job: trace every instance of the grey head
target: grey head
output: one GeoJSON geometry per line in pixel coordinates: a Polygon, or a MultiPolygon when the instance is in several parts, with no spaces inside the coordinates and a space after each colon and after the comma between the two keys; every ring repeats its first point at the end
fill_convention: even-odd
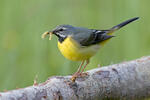
{"type": "Polygon", "coordinates": [[[56,35],[58,38],[59,42],[63,43],[62,42],[69,36],[71,37],[79,43],[82,44],[84,44],[84,42],[88,42],[89,38],[91,41],[91,35],[92,37],[93,30],[81,27],[75,27],[71,25],[60,25],[58,26],[54,29],[53,29],[52,33],[56,35]]]}
{"type": "Polygon", "coordinates": [[[69,25],[58,25],[60,26],[56,26],[55,30],[54,28],[52,32],[54,34],[59,38],[65,38],[69,35],[72,35],[73,34],[75,30],[73,26],[69,25]]]}

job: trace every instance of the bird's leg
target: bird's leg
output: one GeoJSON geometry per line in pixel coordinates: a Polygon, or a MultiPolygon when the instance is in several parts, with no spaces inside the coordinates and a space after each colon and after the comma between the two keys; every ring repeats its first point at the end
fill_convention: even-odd
{"type": "Polygon", "coordinates": [[[81,74],[82,74],[84,70],[87,66],[89,63],[89,58],[88,60],[87,58],[86,63],[82,70],[81,69],[81,74]]]}
{"type": "Polygon", "coordinates": [[[78,68],[77,72],[75,74],[81,73],[80,72],[80,71],[85,61],[84,62],[83,60],[78,68]]]}
{"type": "Polygon", "coordinates": [[[74,73],[71,79],[73,81],[75,81],[76,77],[80,74],[80,71],[85,61],[82,61],[79,67],[78,68],[77,72],[74,73]]]}

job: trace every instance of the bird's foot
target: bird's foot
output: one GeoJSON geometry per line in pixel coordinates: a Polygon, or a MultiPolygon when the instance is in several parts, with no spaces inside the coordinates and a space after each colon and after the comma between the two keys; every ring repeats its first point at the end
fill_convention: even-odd
{"type": "Polygon", "coordinates": [[[88,72],[83,72],[79,74],[79,77],[84,77],[88,75],[88,72]]]}
{"type": "Polygon", "coordinates": [[[71,79],[72,82],[76,82],[75,81],[77,77],[78,76],[72,76],[71,79]]]}
{"type": "Polygon", "coordinates": [[[75,82],[76,78],[79,77],[84,77],[88,75],[88,73],[86,72],[81,72],[83,73],[80,72],[78,73],[73,74],[72,79],[71,77],[72,82],[75,82]]]}
{"type": "Polygon", "coordinates": [[[80,72],[76,72],[76,73],[72,75],[71,79],[74,83],[76,79],[79,75],[80,76],[81,73],[80,72]]]}

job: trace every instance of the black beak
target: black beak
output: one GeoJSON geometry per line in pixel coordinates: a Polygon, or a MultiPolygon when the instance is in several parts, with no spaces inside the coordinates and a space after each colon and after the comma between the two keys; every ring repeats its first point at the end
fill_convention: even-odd
{"type": "Polygon", "coordinates": [[[51,33],[56,35],[59,31],[60,30],[55,29],[49,32],[51,32],[51,33]]]}

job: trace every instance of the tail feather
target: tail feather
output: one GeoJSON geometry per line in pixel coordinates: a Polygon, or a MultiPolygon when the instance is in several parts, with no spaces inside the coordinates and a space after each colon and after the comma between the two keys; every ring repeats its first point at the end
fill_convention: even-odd
{"type": "Polygon", "coordinates": [[[109,32],[107,33],[111,33],[117,30],[130,23],[138,19],[139,19],[139,17],[135,17],[135,18],[130,19],[123,22],[111,28],[109,32]]]}

